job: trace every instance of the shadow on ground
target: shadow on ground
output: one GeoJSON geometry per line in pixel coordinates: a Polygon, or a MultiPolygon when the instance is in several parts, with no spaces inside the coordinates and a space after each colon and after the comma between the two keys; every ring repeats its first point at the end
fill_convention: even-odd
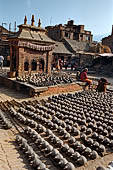
{"type": "Polygon", "coordinates": [[[27,99],[31,97],[29,95],[24,93],[25,92],[20,92],[13,89],[9,89],[1,85],[0,86],[0,101],[4,101],[12,99],[19,99],[17,100],[27,99]]]}

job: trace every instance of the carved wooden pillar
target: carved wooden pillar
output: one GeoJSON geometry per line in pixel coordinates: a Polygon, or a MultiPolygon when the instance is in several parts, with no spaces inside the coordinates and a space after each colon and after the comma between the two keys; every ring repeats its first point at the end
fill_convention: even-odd
{"type": "Polygon", "coordinates": [[[18,75],[20,75],[20,76],[24,74],[24,60],[25,62],[24,53],[24,48],[19,48],[18,59],[18,75]]]}
{"type": "Polygon", "coordinates": [[[51,74],[51,69],[52,57],[52,51],[48,51],[50,52],[47,52],[47,73],[50,74],[51,74]]]}
{"type": "Polygon", "coordinates": [[[47,62],[47,52],[46,52],[43,54],[44,58],[44,72],[46,72],[47,68],[46,70],[47,62]]]}
{"type": "Polygon", "coordinates": [[[37,62],[37,72],[39,72],[39,59],[37,62]]]}
{"type": "Polygon", "coordinates": [[[44,72],[48,73],[48,58],[49,52],[47,52],[46,55],[46,71],[44,72]]]}
{"type": "Polygon", "coordinates": [[[17,45],[16,47],[16,75],[18,75],[19,65],[19,49],[17,45]]]}
{"type": "Polygon", "coordinates": [[[30,75],[32,70],[31,69],[32,65],[31,67],[32,64],[30,59],[28,70],[28,72],[30,75]]]}
{"type": "Polygon", "coordinates": [[[13,67],[12,54],[12,46],[10,46],[10,71],[13,71],[13,67]]]}

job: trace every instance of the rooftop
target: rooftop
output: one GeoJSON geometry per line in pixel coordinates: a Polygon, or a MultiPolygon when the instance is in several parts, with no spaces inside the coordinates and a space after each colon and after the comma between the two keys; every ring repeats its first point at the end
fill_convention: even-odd
{"type": "Polygon", "coordinates": [[[62,42],[57,42],[56,40],[55,45],[55,47],[53,51],[53,53],[56,53],[59,54],[57,53],[62,54],[67,54],[72,55],[72,54],[65,46],[62,42]]]}
{"type": "Polygon", "coordinates": [[[38,26],[35,26],[34,23],[34,18],[32,14],[32,16],[31,25],[27,24],[27,19],[25,15],[24,24],[22,24],[17,27],[19,27],[19,31],[13,35],[10,36],[9,39],[20,39],[29,40],[41,42],[47,42],[54,43],[54,41],[50,38],[47,36],[46,31],[45,29],[41,27],[41,23],[39,18],[39,21],[38,26]]]}

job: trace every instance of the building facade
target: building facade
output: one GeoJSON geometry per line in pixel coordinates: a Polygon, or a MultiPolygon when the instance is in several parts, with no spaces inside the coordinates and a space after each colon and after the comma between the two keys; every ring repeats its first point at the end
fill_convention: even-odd
{"type": "Polygon", "coordinates": [[[64,38],[66,38],[79,41],[92,42],[93,34],[92,36],[91,31],[88,31],[84,29],[84,25],[74,25],[74,21],[72,20],[71,20],[67,22],[68,23],[63,26],[62,24],[61,24],[53,26],[47,26],[46,28],[48,32],[48,36],[54,40],[59,41],[63,39],[64,38]]]}
{"type": "Polygon", "coordinates": [[[39,18],[39,21],[38,26],[35,26],[34,23],[34,15],[32,15],[31,25],[27,24],[27,18],[25,15],[24,24],[17,26],[19,27],[19,31],[14,35],[9,37],[10,47],[10,72],[8,73],[9,77],[20,76],[27,74],[35,73],[40,72],[45,72],[49,74],[51,73],[51,67],[52,55],[52,51],[54,47],[54,41],[49,38],[46,34],[46,30],[42,28],[41,27],[41,23],[39,18]]]}
{"type": "Polygon", "coordinates": [[[111,50],[112,54],[113,52],[113,24],[112,26],[112,31],[110,36],[109,34],[109,36],[102,39],[102,44],[108,46],[111,50]]]}
{"type": "Polygon", "coordinates": [[[2,26],[0,26],[0,56],[1,54],[4,58],[4,64],[5,66],[9,66],[10,64],[10,56],[9,58],[10,54],[10,50],[8,38],[9,36],[14,34],[14,32],[9,31],[5,28],[2,26]]]}
{"type": "Polygon", "coordinates": [[[62,66],[64,66],[66,61],[68,61],[72,58],[72,54],[66,47],[63,43],[64,42],[61,42],[55,41],[55,48],[53,50],[53,54],[52,52],[53,56],[53,63],[52,61],[53,67],[57,67],[55,66],[58,64],[58,60],[61,60],[62,62],[62,66]]]}

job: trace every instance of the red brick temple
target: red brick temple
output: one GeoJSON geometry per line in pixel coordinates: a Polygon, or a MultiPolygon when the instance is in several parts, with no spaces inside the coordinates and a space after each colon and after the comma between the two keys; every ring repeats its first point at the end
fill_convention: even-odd
{"type": "Polygon", "coordinates": [[[27,74],[35,73],[40,72],[45,72],[49,74],[51,73],[51,72],[52,52],[53,51],[55,42],[48,37],[45,29],[41,28],[41,23],[39,18],[38,26],[35,26],[34,24],[35,20],[34,19],[34,15],[32,15],[31,24],[32,25],[27,24],[27,18],[25,15],[24,24],[17,26],[19,27],[19,31],[16,34],[9,37],[10,45],[10,71],[8,74],[9,77],[13,77],[20,76],[27,74]]]}

